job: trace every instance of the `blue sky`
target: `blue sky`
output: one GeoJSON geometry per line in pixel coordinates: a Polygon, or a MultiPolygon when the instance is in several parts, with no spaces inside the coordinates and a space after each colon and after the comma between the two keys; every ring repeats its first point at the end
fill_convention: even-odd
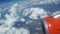
{"type": "Polygon", "coordinates": [[[27,0],[0,0],[0,4],[5,3],[16,2],[22,1],[20,2],[25,1],[27,0]]]}
{"type": "Polygon", "coordinates": [[[17,1],[19,0],[0,0],[0,2],[1,4],[6,3],[8,3],[17,1]]]}
{"type": "MultiPolygon", "coordinates": [[[[60,7],[59,6],[60,6],[60,3],[57,4],[55,4],[51,2],[51,4],[46,4],[45,6],[43,3],[42,5],[36,4],[36,5],[33,5],[33,7],[40,7],[40,8],[44,8],[45,10],[53,12],[52,11],[57,11],[58,10],[59,11],[60,10],[60,7]],[[47,10],[48,9],[48,10],[47,10]]],[[[26,1],[28,3],[27,1],[30,1],[30,0],[0,0],[0,7],[3,7],[4,8],[5,6],[10,6],[11,4],[18,3],[18,2],[22,2],[23,3],[23,1],[26,1]]],[[[32,1],[32,0],[31,0],[32,1]]],[[[34,1],[33,1],[34,2],[34,1]]],[[[29,5],[30,5],[30,4],[29,5]]]]}
{"type": "Polygon", "coordinates": [[[22,0],[0,0],[1,3],[5,2],[9,2],[20,1],[24,1],[22,0]]]}
{"type": "Polygon", "coordinates": [[[0,7],[2,7],[10,5],[17,2],[22,2],[27,0],[0,0],[0,7]]]}

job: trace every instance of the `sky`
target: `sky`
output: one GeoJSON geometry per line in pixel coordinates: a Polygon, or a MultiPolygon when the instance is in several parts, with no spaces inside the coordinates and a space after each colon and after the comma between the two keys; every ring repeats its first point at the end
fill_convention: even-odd
{"type": "Polygon", "coordinates": [[[0,0],[0,7],[3,7],[8,6],[17,2],[23,2],[25,0],[0,0]]]}
{"type": "MultiPolygon", "coordinates": [[[[0,0],[0,7],[5,7],[5,6],[9,6],[15,3],[21,2],[20,3],[24,3],[26,1],[28,3],[30,2],[32,3],[31,1],[32,1],[32,0],[0,0]]],[[[57,8],[60,8],[59,6],[60,6],[60,3],[59,0],[56,1],[54,0],[54,1],[49,1],[47,2],[47,1],[39,2],[42,3],[42,6],[39,6],[39,7],[46,6],[44,8],[48,6],[48,9],[49,7],[51,8],[51,7],[56,8],[54,6],[56,6],[57,8]],[[48,5],[52,4],[51,6],[48,5]],[[45,2],[45,4],[43,2],[45,2]],[[46,4],[46,5],[45,5],[46,4]]],[[[36,6],[41,5],[41,4],[39,4],[37,3],[38,1],[33,0],[33,4],[35,2],[38,4],[36,6]]]]}
{"type": "Polygon", "coordinates": [[[6,3],[10,2],[19,1],[24,1],[22,0],[0,0],[0,3],[5,3],[6,1],[6,3]]]}

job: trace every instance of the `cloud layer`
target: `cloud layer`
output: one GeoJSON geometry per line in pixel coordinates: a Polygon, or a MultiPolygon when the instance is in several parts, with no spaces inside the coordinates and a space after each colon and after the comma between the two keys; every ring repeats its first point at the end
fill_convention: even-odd
{"type": "MultiPolygon", "coordinates": [[[[23,4],[23,5],[19,5],[19,3],[14,4],[11,6],[11,8],[9,8],[9,10],[8,10],[10,12],[10,14],[8,14],[6,12],[5,17],[6,19],[4,19],[2,20],[2,19],[0,19],[1,21],[0,24],[1,24],[2,21],[2,25],[0,26],[0,34],[17,34],[18,33],[18,34],[21,34],[21,29],[16,29],[15,27],[12,26],[15,24],[16,21],[19,21],[19,20],[23,22],[25,22],[26,18],[23,17],[27,17],[34,20],[38,20],[38,16],[41,16],[41,18],[44,18],[45,16],[47,16],[47,12],[44,9],[41,8],[34,8],[34,7],[31,7],[31,8],[26,8],[26,5],[23,4]],[[21,11],[23,9],[23,11],[21,11]],[[17,32],[18,30],[19,32],[17,32]],[[30,17],[29,14],[30,14],[30,17]],[[4,20],[4,21],[3,21],[4,20]]],[[[28,34],[29,31],[27,31],[27,29],[25,30],[25,28],[22,28],[23,34],[25,33],[28,34]],[[26,31],[26,32],[25,32],[26,31]]],[[[26,21],[26,22],[29,22],[29,21],[26,21]]],[[[29,20],[29,19],[28,19],[29,20]]],[[[19,24],[18,24],[19,25],[19,24]]]]}
{"type": "Polygon", "coordinates": [[[52,3],[56,4],[60,3],[60,0],[29,0],[32,2],[30,3],[37,4],[52,4],[52,3]]]}

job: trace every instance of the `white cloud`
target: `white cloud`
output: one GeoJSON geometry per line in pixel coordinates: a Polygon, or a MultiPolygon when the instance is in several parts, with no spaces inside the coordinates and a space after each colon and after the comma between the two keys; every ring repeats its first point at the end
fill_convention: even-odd
{"type": "Polygon", "coordinates": [[[53,3],[58,4],[60,1],[60,0],[31,0],[31,3],[36,4],[52,4],[53,3]]]}
{"type": "Polygon", "coordinates": [[[52,18],[56,18],[60,17],[60,14],[57,15],[52,18]]]}
{"type": "Polygon", "coordinates": [[[46,17],[47,15],[47,11],[43,10],[45,9],[39,8],[31,8],[30,11],[31,9],[32,13],[29,17],[32,19],[38,19],[38,15],[39,16],[42,18],[46,17]]]}
{"type": "MultiPolygon", "coordinates": [[[[10,12],[9,16],[8,14],[5,14],[6,19],[2,19],[4,20],[0,19],[1,20],[0,23],[2,23],[2,25],[0,25],[0,34],[8,34],[9,31],[13,28],[12,25],[16,24],[13,22],[17,21],[17,20],[19,17],[16,12],[18,4],[14,4],[9,10],[10,12]]],[[[13,31],[13,33],[14,33],[14,32],[13,31]]],[[[12,33],[11,32],[11,34],[12,34],[12,33]]]]}
{"type": "Polygon", "coordinates": [[[0,27],[0,34],[5,34],[12,29],[11,28],[11,27],[6,26],[8,25],[2,24],[0,27]]]}
{"type": "Polygon", "coordinates": [[[23,18],[21,18],[20,21],[25,22],[25,19],[23,18]]]}
{"type": "Polygon", "coordinates": [[[14,24],[15,20],[16,22],[19,17],[14,17],[14,14],[13,16],[6,14],[5,17],[7,18],[5,22],[5,24],[9,26],[10,24],[10,26],[14,24]]]}
{"type": "Polygon", "coordinates": [[[28,29],[24,28],[16,29],[17,28],[13,28],[8,32],[6,33],[9,34],[30,34],[30,31],[28,29]]]}
{"type": "Polygon", "coordinates": [[[16,3],[12,5],[10,11],[13,13],[17,10],[18,4],[19,3],[16,3]]]}
{"type": "Polygon", "coordinates": [[[6,20],[5,24],[9,26],[13,25],[16,20],[17,22],[17,20],[19,17],[16,12],[17,12],[17,10],[18,4],[17,3],[13,5],[12,6],[9,10],[10,11],[10,15],[6,14],[5,13],[6,20]]]}
{"type": "Polygon", "coordinates": [[[26,16],[31,13],[30,8],[26,8],[22,11],[25,11],[23,12],[24,16],[26,16]]]}
{"type": "Polygon", "coordinates": [[[21,28],[20,30],[17,30],[15,34],[30,34],[29,30],[25,28],[21,28]]]}
{"type": "Polygon", "coordinates": [[[15,32],[19,29],[17,29],[13,27],[10,31],[7,32],[7,34],[15,34],[15,32]]]}
{"type": "MultiPolygon", "coordinates": [[[[16,29],[16,28],[12,27],[12,25],[14,25],[14,22],[17,21],[19,17],[20,18],[20,21],[24,22],[25,20],[24,18],[21,18],[18,16],[17,11],[19,8],[16,8],[20,6],[18,4],[15,4],[9,10],[10,11],[10,14],[9,15],[8,14],[5,14],[6,19],[5,21],[3,27],[0,28],[4,28],[4,30],[3,30],[4,32],[1,33],[1,34],[4,34],[7,33],[7,34],[21,34],[21,30],[23,32],[23,34],[30,34],[28,30],[23,28],[22,29],[16,29]],[[9,26],[7,27],[8,29],[5,29],[6,28],[5,25],[9,26]],[[11,28],[9,29],[9,28],[11,28]],[[5,28],[4,28],[5,27],[5,28]],[[7,32],[8,31],[8,32],[7,32]]],[[[38,19],[38,17],[37,16],[41,16],[41,18],[44,18],[47,15],[47,12],[44,9],[41,8],[29,8],[29,9],[25,9],[23,13],[24,16],[27,16],[27,14],[30,14],[32,12],[32,14],[29,16],[31,19],[38,19]],[[25,15],[24,15],[25,14],[25,15]]],[[[20,10],[22,10],[20,9],[20,10]]],[[[1,30],[2,30],[2,29],[1,30]]]]}
{"type": "Polygon", "coordinates": [[[52,14],[53,18],[57,18],[60,17],[60,11],[57,11],[52,14]]]}
{"type": "Polygon", "coordinates": [[[60,0],[43,0],[45,1],[40,1],[41,4],[48,4],[53,3],[57,4],[60,0]]]}
{"type": "Polygon", "coordinates": [[[5,19],[0,19],[0,24],[3,24],[5,21],[5,19]]]}
{"type": "Polygon", "coordinates": [[[24,10],[23,15],[25,15],[26,16],[31,13],[31,16],[30,14],[29,18],[34,19],[38,19],[38,15],[39,16],[42,18],[43,18],[47,16],[47,11],[46,11],[42,8],[35,8],[31,7],[31,8],[24,9],[23,12],[24,10]]]}
{"type": "Polygon", "coordinates": [[[53,16],[56,15],[60,14],[60,11],[57,11],[52,14],[53,16]]]}
{"type": "MultiPolygon", "coordinates": [[[[25,29],[21,29],[23,30],[19,29],[21,30],[15,28],[11,26],[15,24],[15,23],[18,19],[19,18],[20,18],[17,13],[17,11],[18,9],[22,10],[20,9],[22,7],[16,3],[17,4],[13,4],[11,7],[10,9],[9,7],[9,10],[10,14],[5,14],[6,19],[4,20],[0,19],[1,20],[0,23],[4,23],[0,26],[0,34],[21,34],[21,31],[24,30],[23,34],[29,34],[26,32],[29,32],[25,29]],[[18,32],[17,33],[17,31],[18,31],[18,32]],[[19,7],[19,8],[18,8],[18,7],[19,7]]],[[[23,18],[21,18],[20,21],[24,22],[26,20],[23,18]]]]}

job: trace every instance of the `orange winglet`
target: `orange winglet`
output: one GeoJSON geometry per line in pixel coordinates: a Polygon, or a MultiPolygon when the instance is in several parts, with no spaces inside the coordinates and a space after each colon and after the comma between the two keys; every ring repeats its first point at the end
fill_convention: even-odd
{"type": "Polygon", "coordinates": [[[51,16],[49,16],[45,18],[46,24],[47,22],[49,34],[60,34],[60,18],[54,18],[51,16]]]}

